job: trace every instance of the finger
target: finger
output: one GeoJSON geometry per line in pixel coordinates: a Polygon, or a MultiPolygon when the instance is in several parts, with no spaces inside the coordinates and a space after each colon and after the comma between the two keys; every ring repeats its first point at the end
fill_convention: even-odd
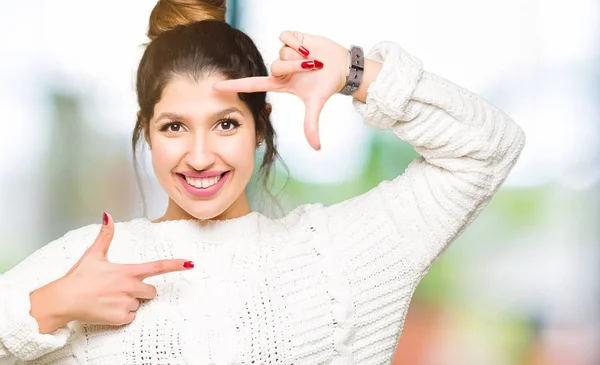
{"type": "Polygon", "coordinates": [[[193,262],[190,266],[191,261],[180,259],[166,259],[146,263],[136,264],[127,264],[128,270],[131,275],[142,280],[149,277],[160,275],[172,272],[188,270],[193,267],[193,262]]]}
{"type": "Polygon", "coordinates": [[[135,312],[139,309],[140,305],[140,301],[138,300],[134,300],[131,305],[129,309],[130,312],[135,312]]]}
{"type": "Polygon", "coordinates": [[[111,324],[119,326],[128,324],[134,321],[136,316],[136,312],[134,311],[128,311],[130,312],[116,314],[115,316],[116,320],[111,321],[114,322],[111,324]]]}
{"type": "Polygon", "coordinates": [[[317,60],[302,60],[298,61],[276,61],[271,64],[271,71],[272,75],[277,77],[286,75],[294,73],[310,71],[315,70],[319,70],[323,68],[323,63],[317,60]]]}
{"type": "Polygon", "coordinates": [[[293,31],[285,31],[280,34],[279,40],[282,42],[294,50],[295,50],[305,57],[309,56],[310,52],[307,48],[303,46],[304,35],[302,33],[293,31]]]}
{"type": "Polygon", "coordinates": [[[304,57],[296,51],[288,46],[284,45],[285,46],[282,46],[279,52],[279,58],[282,60],[288,61],[295,60],[300,60],[304,59],[304,57]]]}
{"type": "Polygon", "coordinates": [[[144,299],[152,299],[156,297],[157,291],[155,286],[141,282],[137,286],[136,284],[135,288],[130,294],[133,298],[144,299]]]}
{"type": "Polygon", "coordinates": [[[85,255],[93,255],[97,257],[106,258],[110,245],[114,236],[114,223],[113,219],[111,215],[105,212],[103,216],[103,223],[101,227],[100,231],[96,239],[92,245],[87,249],[85,255]]]}
{"type": "Polygon", "coordinates": [[[312,99],[305,102],[305,114],[304,127],[305,135],[309,144],[312,148],[319,151],[321,147],[319,135],[319,119],[321,111],[325,104],[325,100],[319,99],[312,99]]]}
{"type": "Polygon", "coordinates": [[[247,78],[243,78],[231,80],[226,80],[218,82],[213,85],[213,88],[218,91],[233,92],[242,92],[246,93],[274,91],[278,90],[280,85],[273,77],[249,77],[247,78]]]}

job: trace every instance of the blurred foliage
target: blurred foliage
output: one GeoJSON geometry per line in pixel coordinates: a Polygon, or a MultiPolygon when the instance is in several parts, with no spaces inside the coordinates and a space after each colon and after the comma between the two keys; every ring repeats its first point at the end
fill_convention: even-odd
{"type": "MultiPolygon", "coordinates": [[[[390,180],[401,174],[412,160],[418,156],[411,145],[394,137],[389,131],[375,131],[372,138],[367,152],[370,156],[363,172],[351,180],[334,184],[319,184],[302,181],[291,177],[283,165],[278,164],[268,185],[271,193],[280,198],[285,212],[303,204],[320,203],[326,206],[337,203],[361,194],[365,193],[384,180],[390,180]]],[[[254,182],[248,190],[255,191],[262,188],[254,182]]],[[[261,160],[257,159],[256,166],[260,165],[261,160]]]]}

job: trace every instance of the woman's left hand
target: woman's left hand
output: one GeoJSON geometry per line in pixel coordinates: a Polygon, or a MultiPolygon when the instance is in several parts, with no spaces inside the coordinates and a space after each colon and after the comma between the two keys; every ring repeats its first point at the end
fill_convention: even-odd
{"type": "Polygon", "coordinates": [[[349,68],[349,53],[347,49],[339,44],[323,37],[296,32],[287,31],[280,34],[280,39],[284,44],[277,60],[271,64],[271,76],[265,77],[253,77],[222,81],[215,84],[214,88],[219,91],[242,92],[248,93],[273,91],[290,93],[299,97],[305,105],[304,131],[309,144],[316,150],[320,149],[320,142],[318,130],[318,125],[320,113],[328,99],[344,87],[349,68]]]}

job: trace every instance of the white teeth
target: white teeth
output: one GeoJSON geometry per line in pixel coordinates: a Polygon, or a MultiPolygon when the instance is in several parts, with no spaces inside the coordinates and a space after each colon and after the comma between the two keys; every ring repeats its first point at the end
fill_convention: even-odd
{"type": "Polygon", "coordinates": [[[214,185],[221,179],[221,175],[219,175],[214,177],[208,178],[195,178],[185,177],[188,184],[193,186],[197,188],[207,188],[214,185]]]}

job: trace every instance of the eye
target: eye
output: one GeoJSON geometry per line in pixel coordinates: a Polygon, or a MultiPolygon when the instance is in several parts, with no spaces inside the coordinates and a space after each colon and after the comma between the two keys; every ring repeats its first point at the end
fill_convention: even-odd
{"type": "Polygon", "coordinates": [[[182,131],[183,130],[183,126],[181,123],[177,122],[174,122],[163,125],[160,130],[160,131],[164,132],[177,133],[182,131]]]}
{"type": "Polygon", "coordinates": [[[233,119],[226,119],[221,121],[220,121],[217,126],[217,130],[222,132],[229,133],[233,132],[236,129],[240,126],[240,123],[233,119]]]}

